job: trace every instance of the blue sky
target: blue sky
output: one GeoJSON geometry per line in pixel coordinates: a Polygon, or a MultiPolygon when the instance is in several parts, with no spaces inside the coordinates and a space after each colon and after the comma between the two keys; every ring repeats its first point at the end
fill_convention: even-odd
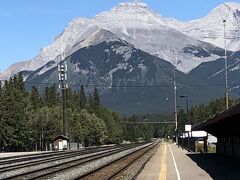
{"type": "MultiPolygon", "coordinates": [[[[0,70],[4,70],[13,63],[23,60],[33,59],[38,53],[41,48],[46,46],[52,42],[55,37],[63,31],[63,30],[72,19],[76,17],[88,17],[90,18],[103,11],[107,11],[121,2],[126,0],[1,0],[0,3],[0,70]]],[[[227,1],[219,0],[142,0],[149,5],[149,7],[163,16],[170,17],[185,21],[203,17],[208,14],[208,12],[220,4],[227,1]]],[[[240,0],[235,0],[234,2],[240,2],[240,0]]]]}

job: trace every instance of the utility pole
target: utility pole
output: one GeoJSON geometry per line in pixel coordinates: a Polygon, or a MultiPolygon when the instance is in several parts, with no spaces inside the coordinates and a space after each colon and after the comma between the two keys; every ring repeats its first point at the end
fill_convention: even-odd
{"type": "Polygon", "coordinates": [[[229,107],[229,99],[228,84],[228,70],[227,57],[226,42],[226,20],[223,20],[224,32],[224,40],[225,56],[224,55],[225,63],[225,97],[226,109],[230,108],[229,107]]]}
{"type": "MultiPolygon", "coordinates": [[[[174,95],[174,112],[175,124],[176,140],[176,144],[178,144],[178,124],[177,109],[177,93],[176,78],[176,66],[174,65],[173,79],[174,95]]],[[[177,61],[177,56],[174,50],[174,54],[177,61]]]]}
{"type": "Polygon", "coordinates": [[[59,87],[62,93],[62,124],[63,122],[62,129],[62,133],[65,137],[67,135],[66,130],[66,115],[65,111],[66,99],[66,89],[68,88],[67,81],[67,65],[65,59],[64,61],[65,57],[65,53],[64,51],[61,55],[61,61],[58,67],[59,77],[59,87]]]}

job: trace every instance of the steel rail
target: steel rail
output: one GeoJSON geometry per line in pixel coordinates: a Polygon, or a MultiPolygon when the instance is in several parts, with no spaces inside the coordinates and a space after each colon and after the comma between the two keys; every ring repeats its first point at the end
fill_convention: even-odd
{"type": "Polygon", "coordinates": [[[101,152],[97,154],[92,155],[85,157],[80,158],[66,162],[60,163],[46,167],[31,171],[25,172],[11,176],[6,177],[5,179],[36,179],[40,178],[49,177],[49,176],[57,173],[60,172],[68,170],[77,166],[83,165],[83,164],[94,161],[100,158],[104,157],[121,152],[125,150],[133,148],[138,146],[140,145],[130,145],[127,147],[120,147],[119,149],[113,150],[109,152],[101,152]]]}
{"type": "MultiPolygon", "coordinates": [[[[149,150],[153,148],[157,145],[159,144],[159,142],[155,142],[145,147],[143,147],[122,157],[111,162],[98,168],[83,175],[79,176],[75,178],[74,179],[74,180],[83,179],[92,179],[89,177],[94,176],[95,172],[97,174],[98,172],[103,170],[108,167],[113,165],[139,152],[144,151],[143,153],[132,161],[122,168],[121,168],[108,177],[104,177],[105,180],[110,179],[117,176],[118,174],[122,172],[143,155],[149,151],[149,150]]],[[[100,180],[100,177],[99,178],[100,180]]]]}

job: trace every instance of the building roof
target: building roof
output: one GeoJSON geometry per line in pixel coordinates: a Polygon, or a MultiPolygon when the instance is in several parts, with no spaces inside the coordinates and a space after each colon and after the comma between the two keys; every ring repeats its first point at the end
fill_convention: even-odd
{"type": "Polygon", "coordinates": [[[193,126],[192,130],[203,130],[218,137],[222,137],[233,136],[237,135],[238,137],[240,134],[239,128],[240,126],[240,104],[237,104],[237,105],[230,108],[229,109],[222,112],[201,123],[194,126],[193,126]]]}
{"type": "Polygon", "coordinates": [[[67,136],[61,135],[56,136],[53,140],[54,141],[58,140],[57,139],[70,140],[67,136]]]}

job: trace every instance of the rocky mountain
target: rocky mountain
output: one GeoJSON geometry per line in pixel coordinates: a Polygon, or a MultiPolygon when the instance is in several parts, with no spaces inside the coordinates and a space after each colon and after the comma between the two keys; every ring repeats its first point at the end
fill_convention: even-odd
{"type": "Polygon", "coordinates": [[[170,22],[177,22],[171,19],[164,18],[154,12],[148,8],[147,4],[135,2],[136,3],[122,3],[112,9],[108,12],[104,12],[96,16],[93,20],[98,26],[108,30],[114,33],[119,37],[127,41],[132,44],[136,47],[142,50],[158,57],[166,60],[175,65],[177,65],[177,61],[173,55],[174,50],[177,54],[178,58],[181,62],[177,68],[181,71],[187,73],[198,65],[203,62],[215,60],[221,56],[221,49],[211,44],[200,41],[188,36],[173,28],[169,26],[170,22]]]}
{"type": "MultiPolygon", "coordinates": [[[[70,88],[77,89],[82,85],[86,85],[85,88],[90,93],[96,86],[101,94],[101,98],[104,104],[114,110],[124,114],[154,112],[162,112],[171,111],[173,107],[173,65],[166,61],[136,48],[127,42],[118,38],[115,34],[101,28],[95,36],[95,40],[96,44],[81,48],[67,57],[66,61],[68,65],[68,83],[70,88]]],[[[178,94],[187,94],[192,97],[191,102],[194,104],[200,101],[205,102],[211,98],[215,98],[221,96],[222,91],[214,87],[205,89],[203,81],[197,81],[180,71],[176,70],[178,94]]],[[[30,89],[34,84],[43,88],[49,85],[58,84],[58,73],[56,64],[56,60],[54,60],[30,74],[26,82],[30,89]]]]}
{"type": "MultiPolygon", "coordinates": [[[[207,102],[212,99],[224,96],[224,62],[222,58],[224,54],[222,47],[223,38],[217,35],[223,31],[221,22],[224,19],[231,23],[231,28],[236,30],[230,35],[236,37],[238,32],[239,4],[233,3],[224,3],[212,11],[204,18],[188,22],[181,22],[171,18],[165,18],[150,10],[145,3],[132,2],[130,3],[122,3],[107,12],[102,12],[92,19],[80,18],[74,19],[63,32],[63,33],[56,37],[52,44],[40,50],[40,52],[35,59],[14,64],[0,75],[1,80],[7,78],[21,71],[23,72],[26,79],[26,83],[29,89],[33,84],[41,88],[54,84],[58,84],[58,77],[57,66],[64,57],[68,65],[68,85],[73,89],[77,89],[82,85],[86,85],[87,92],[91,92],[94,87],[98,87],[104,104],[119,112],[126,113],[134,113],[157,112],[173,111],[173,72],[174,66],[177,67],[176,74],[177,79],[178,95],[189,95],[191,105],[207,102]],[[205,31],[206,27],[211,30],[205,31]]],[[[238,49],[238,42],[234,39],[228,39],[228,55],[230,84],[231,96],[237,96],[239,93],[238,77],[240,73],[238,59],[239,52],[229,51],[238,49]]]]}
{"type": "MultiPolygon", "coordinates": [[[[82,18],[77,18],[70,22],[63,32],[54,39],[53,43],[46,47],[41,49],[38,55],[33,59],[15,64],[1,73],[0,78],[5,79],[20,71],[34,71],[57,57],[64,52],[69,55],[82,47],[94,44],[94,41],[85,41],[90,36],[94,36],[99,29],[105,29],[112,32],[122,39],[132,44],[136,47],[155,56],[166,60],[174,65],[178,62],[173,55],[173,51],[177,51],[178,57],[181,62],[178,67],[180,71],[187,73],[203,62],[212,61],[221,57],[221,49],[215,46],[223,47],[223,40],[221,36],[223,27],[221,23],[224,17],[228,22],[227,27],[231,33],[229,36],[234,37],[238,36],[239,8],[239,4],[235,3],[226,3],[221,5],[215,9],[207,16],[201,19],[188,22],[182,22],[172,18],[166,18],[152,11],[145,3],[135,2],[129,3],[121,3],[117,6],[106,12],[102,12],[92,19],[82,18]]],[[[228,39],[228,49],[233,50],[238,49],[238,42],[234,39],[228,39]]]]}

